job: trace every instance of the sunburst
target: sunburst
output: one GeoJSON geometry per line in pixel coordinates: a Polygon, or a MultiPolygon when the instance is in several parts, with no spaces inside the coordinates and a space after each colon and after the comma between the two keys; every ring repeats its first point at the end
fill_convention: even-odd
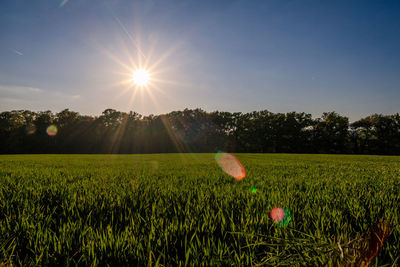
{"type": "Polygon", "coordinates": [[[132,76],[132,82],[137,86],[147,86],[149,83],[150,79],[150,75],[148,71],[144,69],[138,69],[136,70],[135,70],[132,76]]]}

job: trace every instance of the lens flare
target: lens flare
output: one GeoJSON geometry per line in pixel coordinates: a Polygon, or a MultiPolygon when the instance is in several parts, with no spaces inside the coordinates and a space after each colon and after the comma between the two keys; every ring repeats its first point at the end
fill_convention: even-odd
{"type": "Polygon", "coordinates": [[[60,3],[59,7],[63,7],[69,0],[64,0],[60,3]]]}
{"type": "MultiPolygon", "coordinates": [[[[361,244],[358,243],[359,249],[356,250],[358,255],[356,262],[357,266],[369,266],[377,255],[380,250],[383,246],[384,243],[387,239],[391,233],[392,226],[389,222],[382,218],[382,219],[366,232],[363,234],[363,238],[361,240],[361,244]]],[[[354,245],[357,247],[357,244],[354,245]]]]}
{"type": "Polygon", "coordinates": [[[287,208],[283,207],[274,207],[270,212],[270,218],[279,226],[286,226],[291,222],[292,218],[291,213],[287,208]]]}
{"type": "Polygon", "coordinates": [[[243,166],[237,158],[233,155],[228,153],[222,152],[218,152],[215,157],[215,159],[224,172],[231,176],[237,180],[242,180],[246,175],[245,170],[243,166]]]}
{"type": "Polygon", "coordinates": [[[31,124],[28,124],[25,128],[26,134],[31,135],[35,133],[36,131],[36,127],[35,125],[30,123],[31,124]]]}
{"type": "Polygon", "coordinates": [[[57,135],[58,131],[57,126],[55,125],[51,125],[47,127],[46,132],[49,136],[53,136],[57,135]]]}
{"type": "Polygon", "coordinates": [[[258,188],[252,187],[251,190],[252,193],[256,193],[257,189],[258,188]]]}

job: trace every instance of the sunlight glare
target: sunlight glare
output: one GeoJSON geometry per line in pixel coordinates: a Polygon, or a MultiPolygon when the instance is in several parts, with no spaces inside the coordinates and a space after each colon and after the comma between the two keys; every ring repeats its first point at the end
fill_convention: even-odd
{"type": "Polygon", "coordinates": [[[143,69],[138,69],[133,73],[132,80],[133,81],[135,85],[140,86],[146,86],[148,83],[150,79],[150,75],[149,75],[148,71],[147,71],[143,69]]]}

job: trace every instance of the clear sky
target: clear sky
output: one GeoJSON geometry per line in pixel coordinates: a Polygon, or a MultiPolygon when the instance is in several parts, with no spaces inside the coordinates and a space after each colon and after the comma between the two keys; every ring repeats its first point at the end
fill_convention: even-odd
{"type": "Polygon", "coordinates": [[[66,108],[88,115],[99,115],[106,107],[124,111],[132,110],[144,114],[158,114],[186,108],[201,108],[207,111],[249,111],[267,109],[272,112],[307,112],[318,118],[325,111],[335,111],[354,120],[375,113],[392,114],[400,111],[400,1],[198,1],[175,1],[71,0],[67,1],[45,0],[36,1],[2,0],[0,8],[0,110],[22,109],[59,111],[66,108]],[[138,88],[128,81],[137,65],[150,70],[151,82],[148,88],[138,88]]]}

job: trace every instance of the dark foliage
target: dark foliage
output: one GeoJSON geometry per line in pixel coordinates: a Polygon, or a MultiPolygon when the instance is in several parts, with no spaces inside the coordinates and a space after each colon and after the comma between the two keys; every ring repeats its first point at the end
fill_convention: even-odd
{"type": "Polygon", "coordinates": [[[0,153],[157,153],[180,152],[212,152],[223,150],[228,152],[289,153],[346,153],[369,154],[400,154],[400,115],[372,115],[350,124],[348,118],[333,112],[324,113],[321,118],[313,119],[310,114],[293,112],[275,114],[266,110],[248,113],[214,112],[209,113],[200,109],[177,111],[162,115],[143,116],[135,112],[124,113],[109,108],[98,117],[84,116],[66,109],[54,115],[51,111],[37,112],[22,110],[0,113],[0,153]],[[55,125],[59,132],[54,136],[49,136],[46,132],[48,125],[55,125]]]}

